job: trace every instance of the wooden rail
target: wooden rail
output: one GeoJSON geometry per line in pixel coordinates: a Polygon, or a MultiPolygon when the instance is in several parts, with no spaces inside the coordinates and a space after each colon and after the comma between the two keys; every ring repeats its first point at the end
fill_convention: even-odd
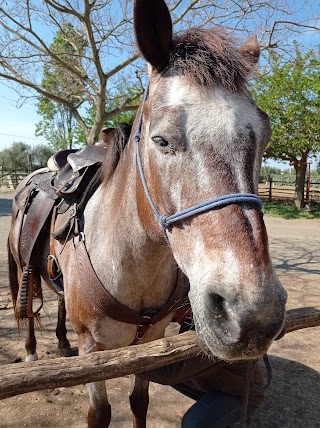
{"type": "MultiPolygon", "coordinates": [[[[79,357],[61,358],[0,366],[0,400],[29,392],[58,387],[68,387],[86,383],[114,378],[151,369],[193,357],[199,354],[200,350],[195,332],[187,332],[182,334],[158,340],[145,344],[108,351],[96,352],[89,355],[79,357]]],[[[314,308],[302,308],[287,311],[285,327],[285,333],[309,327],[315,327],[320,325],[320,309],[314,308]]]]}

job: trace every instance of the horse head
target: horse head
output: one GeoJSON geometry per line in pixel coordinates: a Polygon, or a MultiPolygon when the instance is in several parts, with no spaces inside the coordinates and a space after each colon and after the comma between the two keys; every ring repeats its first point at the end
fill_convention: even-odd
{"type": "Polygon", "coordinates": [[[175,259],[190,281],[190,297],[196,329],[201,343],[215,355],[224,359],[253,358],[265,353],[282,328],[285,314],[286,293],[276,275],[269,255],[267,234],[261,210],[256,200],[237,199],[234,203],[229,201],[218,208],[214,206],[201,213],[197,212],[164,228],[155,216],[155,211],[167,216],[203,202],[226,195],[254,195],[257,191],[259,173],[263,153],[271,134],[268,116],[256,106],[247,88],[247,80],[259,57],[260,49],[256,37],[251,38],[239,46],[231,36],[221,29],[210,30],[190,29],[173,36],[169,10],[163,0],[135,0],[135,31],[139,49],[148,63],[149,75],[149,93],[140,109],[140,123],[135,122],[134,128],[141,127],[139,134],[139,157],[143,170],[146,188],[142,184],[141,177],[137,177],[138,214],[148,234],[154,241],[168,243],[175,259]],[[146,189],[154,206],[153,210],[146,196],[146,189]]]}

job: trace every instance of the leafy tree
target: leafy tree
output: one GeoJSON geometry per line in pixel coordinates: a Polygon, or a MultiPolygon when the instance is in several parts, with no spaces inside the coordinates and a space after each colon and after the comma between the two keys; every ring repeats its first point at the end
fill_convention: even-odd
{"type": "Polygon", "coordinates": [[[29,163],[31,160],[31,169],[35,170],[42,167],[45,167],[49,158],[54,152],[51,148],[45,145],[41,144],[33,147],[23,142],[14,142],[10,147],[0,151],[0,164],[4,171],[13,171],[28,172],[29,167],[30,167],[29,163]]]}
{"type": "MultiPolygon", "coordinates": [[[[129,86],[139,86],[140,81],[145,75],[145,65],[139,58],[133,38],[132,19],[133,0],[84,0],[80,1],[50,0],[39,1],[27,0],[1,1],[0,8],[0,78],[16,90],[23,100],[27,97],[36,95],[52,101],[69,109],[81,128],[87,142],[91,144],[97,142],[102,126],[121,113],[136,109],[142,90],[141,86],[138,94],[114,93],[113,89],[125,78],[129,86]],[[43,66],[60,68],[59,82],[65,80],[64,88],[78,84],[77,91],[56,91],[56,86],[43,84],[43,66]],[[121,101],[110,110],[105,108],[109,100],[121,94],[121,101]],[[68,43],[59,47],[53,40],[59,31],[68,43]],[[93,122],[88,125],[85,116],[87,111],[95,111],[93,122]],[[70,62],[70,45],[73,49],[70,62]]],[[[167,0],[176,30],[197,25],[218,24],[244,32],[257,32],[263,49],[289,49],[288,45],[283,41],[289,38],[292,31],[299,32],[318,29],[315,13],[305,3],[303,16],[298,15],[300,6],[285,0],[262,0],[258,2],[218,0],[214,2],[199,0],[167,0]]]]}
{"type": "Polygon", "coordinates": [[[269,176],[273,174],[281,174],[283,171],[279,168],[268,166],[262,166],[261,168],[260,175],[267,176],[269,176]]]}
{"type": "Polygon", "coordinates": [[[260,75],[256,80],[252,88],[257,104],[270,116],[273,132],[271,141],[266,150],[266,157],[275,159],[279,159],[291,162],[295,169],[296,174],[295,193],[295,203],[298,208],[304,207],[304,189],[308,159],[320,150],[320,70],[319,49],[304,53],[300,52],[297,43],[295,43],[295,58],[290,62],[283,62],[279,55],[272,54],[271,69],[269,73],[260,75]]]}
{"type": "MultiPolygon", "coordinates": [[[[50,144],[56,151],[61,149],[72,148],[77,124],[71,108],[42,96],[38,103],[38,114],[42,116],[43,120],[36,125],[36,135],[46,137],[50,144]]],[[[82,98],[85,88],[82,80],[73,76],[69,70],[65,70],[57,60],[52,57],[43,67],[44,76],[42,82],[42,86],[47,90],[61,96],[65,97],[72,106],[76,108],[82,98]]],[[[86,46],[86,41],[83,34],[76,31],[70,23],[63,25],[56,35],[50,48],[52,52],[64,58],[65,62],[72,66],[77,66],[78,59],[77,52],[83,53],[86,46]]]]}
{"type": "Polygon", "coordinates": [[[75,143],[79,143],[75,139],[77,127],[77,123],[74,118],[71,111],[66,107],[45,98],[43,98],[37,103],[38,108],[37,113],[44,118],[36,124],[35,136],[44,136],[52,148],[56,151],[73,147],[75,143]]]}
{"type": "Polygon", "coordinates": [[[31,147],[27,144],[23,142],[14,142],[11,147],[0,151],[0,164],[3,170],[8,171],[14,171],[14,170],[27,172],[28,166],[28,158],[31,152],[31,147]]]}
{"type": "Polygon", "coordinates": [[[54,153],[56,151],[46,145],[42,144],[40,144],[32,148],[31,152],[31,156],[32,168],[34,170],[48,166],[47,165],[47,161],[54,153]]]}
{"type": "MultiPolygon", "coordinates": [[[[136,114],[136,103],[140,101],[141,93],[141,85],[133,85],[129,86],[127,82],[123,80],[119,84],[114,90],[111,95],[111,98],[106,100],[106,104],[105,109],[108,119],[104,122],[103,127],[117,128],[120,125],[132,123],[134,118],[136,114]],[[121,106],[124,101],[123,93],[126,93],[126,97],[129,97],[137,101],[132,102],[133,106],[132,110],[125,111],[121,111],[121,106]],[[112,115],[112,113],[118,109],[119,113],[116,115],[112,115]]],[[[88,126],[90,127],[94,122],[96,111],[94,107],[88,111],[85,119],[88,126]]],[[[85,136],[80,127],[78,127],[76,131],[76,137],[78,142],[86,144],[85,136]]],[[[130,106],[130,102],[128,102],[128,106],[130,106]]]]}

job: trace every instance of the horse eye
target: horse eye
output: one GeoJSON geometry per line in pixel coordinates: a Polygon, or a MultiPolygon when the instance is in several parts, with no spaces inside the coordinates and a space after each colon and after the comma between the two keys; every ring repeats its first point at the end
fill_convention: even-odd
{"type": "Polygon", "coordinates": [[[156,137],[152,137],[152,139],[154,142],[155,143],[161,147],[165,147],[169,146],[169,142],[162,137],[160,136],[154,136],[156,137]]]}

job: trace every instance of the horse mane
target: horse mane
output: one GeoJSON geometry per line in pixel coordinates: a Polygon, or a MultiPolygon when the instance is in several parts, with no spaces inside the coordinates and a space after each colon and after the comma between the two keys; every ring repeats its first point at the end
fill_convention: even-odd
{"type": "Polygon", "coordinates": [[[236,39],[223,28],[218,27],[214,29],[209,29],[194,28],[179,32],[173,37],[173,47],[170,53],[170,57],[168,68],[173,70],[176,74],[185,76],[191,81],[203,86],[209,86],[217,84],[231,91],[239,89],[245,85],[249,74],[255,64],[255,60],[252,56],[246,55],[240,50],[236,39]]]}
{"type": "Polygon", "coordinates": [[[107,182],[115,170],[119,162],[121,155],[129,140],[130,135],[132,127],[132,124],[122,124],[117,128],[109,128],[109,130],[106,143],[108,147],[106,155],[102,165],[101,171],[102,175],[104,181],[107,182]]]}

